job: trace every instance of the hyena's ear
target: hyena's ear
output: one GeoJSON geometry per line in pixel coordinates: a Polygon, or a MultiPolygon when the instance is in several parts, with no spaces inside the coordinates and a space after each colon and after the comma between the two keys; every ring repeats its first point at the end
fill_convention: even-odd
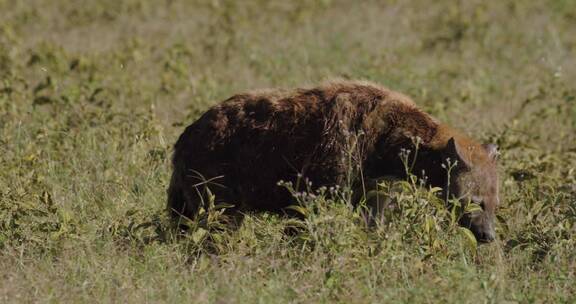
{"type": "Polygon", "coordinates": [[[449,158],[451,162],[457,161],[459,166],[469,167],[468,163],[465,159],[463,155],[463,151],[460,146],[456,143],[455,139],[453,137],[448,140],[445,150],[445,158],[449,158]]]}
{"type": "Polygon", "coordinates": [[[498,146],[495,144],[483,144],[484,149],[485,149],[489,156],[493,161],[495,161],[497,160],[499,155],[498,146]]]}

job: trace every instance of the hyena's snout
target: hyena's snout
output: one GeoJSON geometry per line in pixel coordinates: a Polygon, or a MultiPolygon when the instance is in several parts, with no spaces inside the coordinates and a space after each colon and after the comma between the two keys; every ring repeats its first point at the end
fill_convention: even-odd
{"type": "Polygon", "coordinates": [[[463,216],[460,222],[461,226],[465,227],[471,230],[476,238],[478,242],[484,243],[488,243],[494,241],[496,237],[495,229],[494,224],[494,220],[493,216],[485,212],[483,212],[476,214],[467,214],[463,216]]]}

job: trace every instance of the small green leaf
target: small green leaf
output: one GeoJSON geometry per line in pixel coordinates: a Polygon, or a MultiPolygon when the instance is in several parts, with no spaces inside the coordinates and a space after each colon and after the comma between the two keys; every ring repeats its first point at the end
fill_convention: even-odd
{"type": "Polygon", "coordinates": [[[306,217],[308,214],[307,210],[303,206],[297,205],[291,205],[287,207],[284,209],[292,210],[297,212],[302,215],[306,217]]]}
{"type": "Polygon", "coordinates": [[[482,211],[482,209],[480,205],[473,203],[471,203],[466,206],[465,211],[467,213],[472,213],[482,211]]]}
{"type": "Polygon", "coordinates": [[[425,230],[428,235],[430,234],[430,231],[435,230],[436,223],[434,218],[429,216],[426,216],[425,225],[425,230]]]}
{"type": "Polygon", "coordinates": [[[466,239],[469,246],[472,251],[475,252],[477,248],[477,241],[475,237],[472,232],[468,229],[463,227],[458,227],[458,230],[461,235],[466,239]]]}
{"type": "Polygon", "coordinates": [[[214,208],[215,200],[215,196],[207,186],[206,189],[205,187],[207,193],[208,203],[209,208],[207,209],[212,210],[214,208]]]}
{"type": "Polygon", "coordinates": [[[375,197],[380,197],[384,198],[388,196],[386,193],[387,192],[376,190],[371,190],[373,191],[369,191],[366,195],[366,199],[367,201],[375,197]]]}
{"type": "Polygon", "coordinates": [[[214,206],[215,211],[216,210],[223,209],[228,209],[236,207],[234,206],[236,205],[225,203],[220,203],[214,206]]]}
{"type": "Polygon", "coordinates": [[[203,240],[207,233],[207,230],[206,230],[202,228],[197,228],[192,235],[192,240],[197,244],[201,242],[203,240]]]}
{"type": "Polygon", "coordinates": [[[428,190],[432,193],[434,193],[441,192],[442,190],[442,188],[438,187],[433,187],[428,190]]]}

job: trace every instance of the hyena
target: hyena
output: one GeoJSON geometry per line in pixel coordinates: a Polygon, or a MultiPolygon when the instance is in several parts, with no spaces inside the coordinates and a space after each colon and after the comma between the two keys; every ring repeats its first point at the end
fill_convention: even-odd
{"type": "Polygon", "coordinates": [[[496,157],[498,153],[495,144],[484,145],[440,122],[418,108],[409,97],[372,83],[359,81],[333,81],[313,88],[286,90],[264,90],[235,95],[210,109],[186,129],[177,141],[173,158],[173,173],[168,192],[168,209],[174,218],[184,217],[193,218],[207,197],[208,187],[218,202],[228,202],[247,210],[280,212],[293,203],[293,198],[286,188],[278,186],[279,181],[299,182],[303,176],[315,187],[343,185],[349,177],[350,167],[346,160],[351,134],[363,134],[355,137],[355,161],[361,169],[354,178],[378,179],[384,177],[404,178],[407,173],[398,154],[404,149],[414,149],[414,139],[418,138],[419,148],[413,167],[413,172],[425,172],[427,185],[443,188],[449,194],[448,199],[468,200],[479,205],[481,210],[463,215],[460,224],[470,229],[479,241],[488,242],[495,238],[494,221],[496,209],[499,203],[496,157]],[[447,159],[458,162],[448,175],[444,165],[447,159]]]}

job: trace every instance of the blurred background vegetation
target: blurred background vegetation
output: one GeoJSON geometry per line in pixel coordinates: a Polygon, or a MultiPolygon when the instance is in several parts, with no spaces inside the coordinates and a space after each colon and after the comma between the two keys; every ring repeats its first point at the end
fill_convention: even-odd
{"type": "Polygon", "coordinates": [[[0,0],[0,301],[5,302],[214,302],[222,303],[345,302],[574,302],[576,274],[576,1],[564,0],[528,1],[424,1],[310,1],[219,0],[99,1],[0,0]],[[410,95],[427,112],[485,142],[497,142],[501,148],[502,207],[499,211],[498,242],[474,248],[456,229],[445,210],[435,208],[428,191],[408,188],[402,199],[406,207],[385,227],[368,231],[358,222],[358,215],[343,202],[321,196],[309,199],[320,207],[303,223],[264,214],[249,215],[239,231],[218,230],[218,214],[211,214],[193,234],[176,239],[170,230],[164,210],[171,146],[185,127],[212,105],[235,93],[255,88],[309,86],[334,77],[370,80],[410,95]],[[283,229],[294,224],[304,227],[300,236],[286,237],[283,229]]]}

